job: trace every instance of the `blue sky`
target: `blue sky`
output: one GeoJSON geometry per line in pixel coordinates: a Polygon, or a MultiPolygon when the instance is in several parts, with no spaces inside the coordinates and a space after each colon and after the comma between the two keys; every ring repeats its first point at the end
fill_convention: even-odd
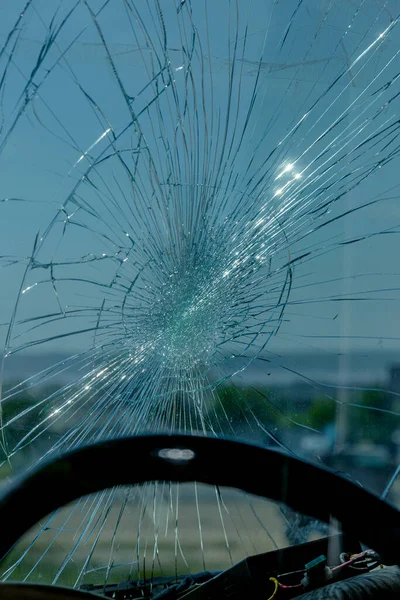
{"type": "MultiPolygon", "coordinates": [[[[56,294],[49,269],[28,267],[12,335],[12,348],[74,329],[69,320],[28,332],[24,320],[74,307],[89,307],[76,329],[91,329],[104,296],[102,287],[82,284],[82,278],[107,284],[115,273],[115,261],[106,258],[121,248],[127,261],[123,268],[124,283],[135,276],[134,262],[152,235],[166,241],[158,228],[166,214],[159,212],[147,158],[139,166],[141,192],[147,197],[141,207],[130,196],[130,182],[117,156],[97,165],[90,184],[79,184],[79,199],[97,212],[76,217],[80,226],[64,229],[63,219],[74,219],[74,206],[66,199],[92,163],[111,152],[112,131],[118,136],[118,152],[133,166],[138,139],[118,78],[129,96],[152,153],[161,191],[171,184],[165,179],[169,152],[175,166],[181,165],[179,186],[192,186],[189,196],[185,191],[174,198],[172,219],[179,219],[180,209],[187,228],[191,211],[201,199],[195,187],[205,185],[203,174],[215,175],[222,148],[224,118],[231,111],[226,144],[234,140],[226,172],[218,181],[222,187],[236,181],[233,190],[212,197],[210,213],[230,228],[235,205],[253,222],[259,210],[284,220],[290,246],[272,255],[277,266],[311,248],[311,255],[293,264],[293,287],[278,335],[271,341],[273,350],[331,349],[345,352],[353,348],[397,350],[400,337],[398,245],[398,161],[396,150],[397,79],[384,92],[381,88],[397,75],[398,27],[389,11],[375,3],[265,2],[239,3],[238,26],[234,4],[222,1],[209,6],[183,6],[178,15],[174,2],[166,3],[164,14],[167,50],[163,50],[163,26],[152,4],[134,3],[137,13],[128,15],[122,2],[108,2],[95,23],[93,16],[103,6],[101,2],[55,4],[35,1],[29,5],[1,59],[6,73],[2,90],[2,142],[0,158],[0,199],[18,198],[0,202],[0,252],[4,266],[12,256],[19,262],[1,269],[0,310],[3,324],[10,321],[24,273],[32,256],[36,233],[42,235],[56,214],[56,220],[37,255],[37,262],[80,261],[80,266],[55,267],[56,294]],[[175,81],[161,94],[162,76],[149,86],[150,69],[157,73],[161,57],[175,81]],[[24,92],[52,26],[53,33],[73,9],[24,92]],[[173,102],[173,90],[183,111],[186,98],[189,106],[181,134],[176,135],[178,118],[173,102]],[[198,149],[199,164],[189,164],[185,158],[185,143],[198,149]],[[82,266],[83,257],[106,254],[105,260],[82,266]],[[296,171],[299,175],[294,194],[284,187],[296,171]],[[264,179],[251,197],[245,197],[259,173],[264,179]],[[112,70],[101,35],[105,38],[118,75],[112,70]],[[188,36],[190,20],[195,24],[195,43],[188,36]],[[234,75],[232,71],[236,26],[238,30],[234,75]],[[371,201],[368,207],[343,216],[346,212],[371,201]],[[207,115],[207,131],[201,107],[202,94],[207,115]],[[293,170],[278,177],[287,164],[294,164],[293,170]],[[378,132],[393,125],[385,139],[378,132]],[[247,114],[255,91],[254,105],[247,123],[247,114]],[[244,138],[233,159],[241,130],[244,138]],[[343,245],[347,241],[368,236],[361,242],[343,245]],[[192,76],[197,94],[195,99],[190,88],[192,76]],[[152,105],[156,87],[161,96],[152,105]],[[193,55],[190,62],[187,55],[193,42],[193,55]],[[365,150],[355,148],[366,139],[365,150]],[[361,173],[371,171],[360,183],[361,173]]],[[[74,351],[92,342],[93,331],[34,346],[35,351],[74,351]]],[[[0,44],[4,44],[24,2],[0,5],[0,44]]],[[[110,303],[122,306],[119,293],[110,303]]]]}

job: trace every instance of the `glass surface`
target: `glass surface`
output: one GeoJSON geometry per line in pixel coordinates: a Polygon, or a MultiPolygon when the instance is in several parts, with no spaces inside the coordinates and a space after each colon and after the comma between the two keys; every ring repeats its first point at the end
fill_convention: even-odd
{"type": "MultiPolygon", "coordinates": [[[[369,0],[229,1],[151,0],[0,0],[0,202],[1,484],[52,454],[103,439],[145,432],[181,431],[214,436],[226,435],[275,447],[344,473],[399,505],[400,392],[399,147],[399,4],[369,0]]],[[[91,568],[91,546],[75,516],[71,523],[79,549],[79,569],[66,547],[59,578],[73,570],[76,584],[91,568]]],[[[13,554],[17,572],[41,577],[43,561],[13,554]]],[[[98,524],[106,497],[100,506],[85,503],[86,519],[98,524]]],[[[200,549],[200,525],[194,518],[186,541],[200,549]]],[[[41,552],[52,548],[48,529],[39,535],[41,552]]],[[[141,545],[140,562],[154,553],[141,545]]],[[[227,557],[224,529],[217,535],[227,557]]],[[[240,516],[233,521],[242,537],[240,516]]],[[[97,564],[108,564],[105,554],[97,564]]]]}
{"type": "Polygon", "coordinates": [[[32,583],[48,583],[77,587],[116,583],[129,580],[150,580],[161,577],[173,577],[207,571],[214,573],[226,569],[249,556],[320,538],[335,531],[322,523],[291,511],[285,506],[231,488],[217,488],[200,483],[172,484],[157,482],[141,486],[121,487],[93,494],[63,508],[49,516],[23,536],[2,564],[1,575],[3,581],[22,581],[32,583]]]}

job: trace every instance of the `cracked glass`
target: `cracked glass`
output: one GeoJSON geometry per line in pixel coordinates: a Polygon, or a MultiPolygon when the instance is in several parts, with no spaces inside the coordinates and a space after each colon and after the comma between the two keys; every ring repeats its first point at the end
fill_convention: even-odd
{"type": "MultiPolygon", "coordinates": [[[[145,432],[183,432],[256,441],[334,468],[399,505],[398,476],[400,371],[399,179],[400,3],[374,0],[219,1],[155,0],[0,1],[0,203],[1,477],[4,484],[16,474],[57,453],[99,440],[145,432]]],[[[223,565],[232,560],[232,538],[245,555],[255,550],[261,526],[267,550],[314,535],[321,527],[279,508],[255,509],[252,499],[217,490],[164,488],[152,484],[138,491],[115,489],[84,500],[44,525],[9,559],[2,576],[82,584],[107,580],[115,566],[156,574],[165,559],[166,572],[189,567],[191,552],[202,552],[204,569],[206,538],[213,548],[212,528],[218,523],[223,565]],[[117,558],[123,543],[123,520],[134,511],[138,521],[130,519],[135,545],[135,559],[117,558]],[[193,550],[184,551],[179,538],[187,536],[188,510],[193,512],[193,550]],[[237,536],[238,526],[246,521],[246,539],[237,536]],[[94,553],[102,533],[107,549],[94,553]],[[172,548],[160,546],[161,529],[172,548]],[[213,518],[203,525],[201,507],[213,518]]]]}

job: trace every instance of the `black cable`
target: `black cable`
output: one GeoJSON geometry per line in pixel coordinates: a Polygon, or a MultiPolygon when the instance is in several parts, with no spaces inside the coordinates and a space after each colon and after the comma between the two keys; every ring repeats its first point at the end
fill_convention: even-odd
{"type": "Polygon", "coordinates": [[[390,600],[394,600],[400,598],[400,568],[396,566],[382,568],[378,571],[364,574],[360,574],[354,577],[308,592],[297,597],[297,600],[390,600]]]}

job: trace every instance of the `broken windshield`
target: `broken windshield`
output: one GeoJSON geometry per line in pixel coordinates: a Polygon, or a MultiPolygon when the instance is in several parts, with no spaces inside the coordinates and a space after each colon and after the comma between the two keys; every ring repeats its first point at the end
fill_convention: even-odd
{"type": "MultiPolygon", "coordinates": [[[[0,2],[0,198],[1,474],[5,483],[13,474],[58,452],[102,439],[144,432],[182,432],[249,439],[339,470],[398,504],[400,362],[398,356],[400,335],[398,246],[399,94],[399,4],[375,0],[222,1],[80,0],[49,3],[44,0],[0,2]]],[[[17,565],[33,578],[42,566],[23,554],[17,565]]],[[[90,503],[89,523],[103,515],[104,504],[90,503]]],[[[73,519],[80,545],[89,527],[73,519]]],[[[223,524],[226,517],[218,493],[214,513],[223,524]]],[[[87,552],[79,582],[93,568],[87,552]]],[[[73,553],[57,567],[68,572],[73,553]]],[[[112,490],[105,503],[115,501],[112,490]]]]}

